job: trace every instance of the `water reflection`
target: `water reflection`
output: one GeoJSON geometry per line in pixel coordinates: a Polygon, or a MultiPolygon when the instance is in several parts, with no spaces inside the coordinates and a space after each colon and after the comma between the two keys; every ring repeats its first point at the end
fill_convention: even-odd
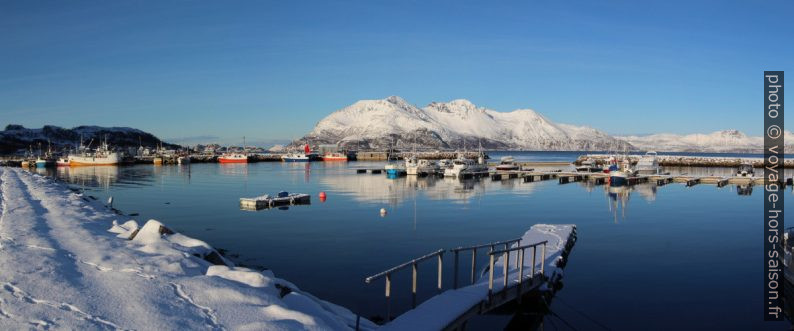
{"type": "Polygon", "coordinates": [[[429,177],[406,176],[390,178],[382,174],[368,174],[344,174],[337,176],[323,176],[319,178],[319,182],[331,190],[352,196],[354,200],[361,202],[384,203],[394,206],[406,200],[413,199],[417,191],[430,200],[448,200],[454,203],[468,203],[471,199],[484,196],[486,192],[509,191],[513,194],[529,194],[535,190],[535,183],[523,183],[518,179],[499,181],[492,181],[488,178],[481,178],[465,179],[429,177]]]}
{"type": "Polygon", "coordinates": [[[85,166],[83,167],[58,167],[55,169],[58,178],[72,184],[84,187],[94,187],[107,189],[118,181],[119,175],[119,166],[85,166]]]}

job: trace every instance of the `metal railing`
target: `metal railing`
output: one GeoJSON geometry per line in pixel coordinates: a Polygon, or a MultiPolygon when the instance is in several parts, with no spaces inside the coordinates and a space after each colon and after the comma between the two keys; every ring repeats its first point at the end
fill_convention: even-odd
{"type": "Polygon", "coordinates": [[[459,255],[461,251],[472,251],[471,260],[471,264],[470,283],[473,284],[476,280],[476,264],[477,250],[487,247],[491,247],[489,252],[493,251],[496,246],[504,245],[504,250],[508,248],[510,244],[515,243],[520,246],[522,238],[510,239],[512,240],[501,241],[466,247],[460,247],[451,249],[454,255],[454,265],[453,288],[458,289],[459,255]]]}
{"type": "Polygon", "coordinates": [[[380,278],[385,277],[386,316],[384,321],[389,322],[390,320],[390,311],[391,305],[390,301],[391,293],[391,275],[394,273],[410,266],[412,270],[412,308],[416,308],[418,265],[421,262],[436,257],[438,262],[437,283],[437,288],[440,293],[442,286],[443,254],[446,250],[440,249],[440,250],[427,254],[423,256],[404,263],[392,268],[369,277],[365,278],[365,282],[369,283],[380,278]]]}
{"type": "Polygon", "coordinates": [[[503,267],[503,289],[507,289],[509,272],[509,253],[513,251],[518,251],[516,262],[516,268],[519,270],[517,279],[519,295],[518,296],[519,301],[521,297],[520,293],[524,278],[523,274],[525,251],[528,248],[532,248],[532,265],[531,278],[534,279],[536,272],[536,247],[542,245],[540,273],[543,275],[545,270],[546,248],[548,241],[543,241],[533,244],[503,249],[504,250],[490,251],[489,254],[489,280],[488,295],[489,301],[492,301],[494,273],[495,257],[501,254],[504,260],[503,267]]]}
{"type": "MultiPolygon", "coordinates": [[[[514,268],[518,269],[519,299],[520,300],[521,287],[524,277],[525,249],[532,248],[532,267],[531,280],[536,276],[536,265],[537,247],[542,245],[540,273],[544,273],[547,241],[521,246],[522,238],[513,239],[466,247],[460,247],[449,250],[454,254],[454,270],[453,285],[454,289],[458,289],[459,258],[460,252],[471,251],[471,270],[470,281],[473,285],[476,281],[477,251],[484,248],[489,248],[489,281],[488,300],[492,301],[495,258],[500,255],[504,257],[503,275],[504,287],[507,288],[510,262],[510,253],[515,251],[514,268]],[[517,243],[515,247],[510,247],[513,243],[517,243]],[[503,249],[496,250],[500,245],[503,249]]],[[[385,323],[391,321],[391,291],[392,275],[397,272],[410,266],[412,271],[412,309],[417,307],[417,288],[418,266],[421,262],[437,257],[437,289],[440,293],[442,289],[443,255],[447,250],[440,249],[366,278],[365,282],[369,284],[378,279],[385,278],[385,288],[386,310],[385,323]]]]}

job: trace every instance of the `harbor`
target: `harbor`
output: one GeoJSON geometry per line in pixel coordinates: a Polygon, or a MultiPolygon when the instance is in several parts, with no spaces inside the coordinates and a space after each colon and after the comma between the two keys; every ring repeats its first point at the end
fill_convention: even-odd
{"type": "MultiPolygon", "coordinates": [[[[193,163],[180,165],[133,164],[116,166],[32,168],[27,171],[55,178],[103,202],[113,196],[113,207],[135,219],[161,218],[175,231],[208,241],[229,259],[248,268],[268,268],[314,295],[353,310],[362,326],[367,320],[386,328],[412,324],[420,316],[452,294],[438,295],[479,284],[471,306],[454,310],[436,323],[468,329],[484,329],[493,324],[550,325],[546,304],[579,329],[596,326],[565,306],[572,304],[589,315],[600,314],[599,322],[608,325],[636,325],[641,319],[619,322],[606,311],[592,308],[581,294],[594,292],[585,287],[608,281],[607,275],[587,273],[606,257],[593,258],[591,251],[598,241],[611,242],[615,231],[626,234],[620,246],[606,249],[618,259],[631,259],[619,247],[637,245],[646,222],[681,237],[674,219],[680,206],[732,202],[732,207],[705,205],[703,220],[716,213],[728,218],[743,217],[742,210],[758,193],[751,188],[759,184],[760,170],[752,177],[736,178],[736,168],[664,168],[661,174],[635,176],[622,186],[611,186],[608,173],[579,171],[571,160],[578,158],[576,153],[540,153],[500,152],[486,161],[489,169],[484,175],[468,177],[446,177],[440,174],[391,176],[386,173],[386,161],[322,162],[262,162],[246,164],[193,163]],[[487,244],[511,240],[535,224],[572,224],[576,224],[578,241],[565,268],[564,287],[536,286],[541,278],[531,281],[529,261],[524,271],[522,304],[518,304],[517,289],[508,290],[504,305],[487,306],[489,251],[497,252],[494,257],[493,303],[504,300],[499,290],[504,283],[499,254],[505,244],[496,245],[492,251],[487,244]],[[391,274],[388,314],[385,296],[385,276],[365,282],[370,277],[443,249],[441,281],[442,291],[438,292],[438,254],[418,262],[415,299],[412,282],[412,263],[391,274]],[[308,194],[312,203],[257,206],[263,193],[277,198],[279,190],[308,194]],[[496,170],[505,154],[512,155],[518,170],[496,170]],[[361,252],[341,261],[333,252],[341,250],[361,252]],[[241,199],[253,198],[253,208],[241,206],[241,199]],[[296,245],[302,247],[300,256],[290,252],[296,245]],[[483,246],[474,255],[466,248],[483,246]],[[318,275],[315,269],[336,270],[318,275]],[[323,285],[330,282],[337,284],[335,290],[323,285]],[[518,315],[500,315],[505,309],[518,315]],[[535,317],[523,320],[528,311],[535,317]],[[372,256],[365,251],[380,252],[372,256]]],[[[519,270],[515,270],[515,255],[511,254],[508,284],[517,284],[519,270]]],[[[685,279],[663,271],[660,276],[686,289],[685,279]]],[[[538,238],[509,243],[507,249],[543,242],[538,238]]],[[[607,292],[597,294],[619,308],[622,301],[607,292]]],[[[671,263],[664,250],[652,249],[654,259],[671,263]]],[[[733,223],[729,231],[746,231],[740,223],[733,223]]],[[[741,278],[742,271],[724,267],[720,271],[731,270],[741,278]]],[[[709,220],[698,226],[715,226],[709,220]]],[[[404,166],[407,160],[392,160],[404,166]]]]}

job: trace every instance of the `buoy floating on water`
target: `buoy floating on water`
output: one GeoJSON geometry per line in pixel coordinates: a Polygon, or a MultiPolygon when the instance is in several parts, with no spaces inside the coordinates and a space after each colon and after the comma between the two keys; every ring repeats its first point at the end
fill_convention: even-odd
{"type": "Polygon", "coordinates": [[[321,202],[325,202],[327,198],[326,194],[325,192],[321,192],[320,191],[319,196],[321,202]]]}
{"type": "Polygon", "coordinates": [[[381,216],[385,216],[387,213],[386,209],[385,208],[381,208],[380,210],[380,214],[381,216]]]}

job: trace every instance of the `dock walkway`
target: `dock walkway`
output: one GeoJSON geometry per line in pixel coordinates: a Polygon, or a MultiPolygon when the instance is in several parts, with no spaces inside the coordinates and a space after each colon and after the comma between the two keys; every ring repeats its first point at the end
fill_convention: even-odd
{"type": "MultiPolygon", "coordinates": [[[[533,226],[520,238],[506,242],[489,244],[449,250],[455,255],[455,286],[431,298],[386,324],[380,329],[387,330],[455,330],[464,328],[468,320],[477,315],[484,314],[513,301],[520,302],[522,298],[532,293],[538,293],[549,287],[544,285],[560,280],[567,256],[576,241],[576,225],[560,225],[538,224],[533,226]],[[457,270],[460,254],[468,251],[476,253],[477,248],[489,247],[490,265],[476,277],[472,265],[472,284],[457,288],[457,270]],[[500,249],[500,245],[507,248],[500,249]]],[[[390,293],[390,273],[398,270],[401,266],[366,279],[371,281],[385,276],[387,301],[390,293]]],[[[444,250],[441,250],[411,262],[416,270],[415,264],[444,250]]],[[[439,272],[439,289],[441,277],[439,272]]],[[[474,254],[472,261],[477,260],[474,254]]],[[[439,270],[441,261],[439,257],[439,270]]]]}

